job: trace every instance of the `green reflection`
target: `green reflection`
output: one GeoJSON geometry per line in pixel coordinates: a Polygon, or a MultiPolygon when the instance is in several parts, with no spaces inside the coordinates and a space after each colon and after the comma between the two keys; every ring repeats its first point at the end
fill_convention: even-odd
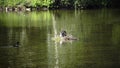
{"type": "Polygon", "coordinates": [[[50,15],[49,11],[43,12],[41,10],[40,14],[39,12],[31,12],[33,13],[28,12],[22,13],[23,12],[11,13],[13,12],[9,13],[0,13],[1,17],[0,15],[1,24],[7,27],[39,27],[46,26],[49,24],[45,22],[48,21],[52,20],[51,19],[51,13],[50,15]]]}
{"type": "Polygon", "coordinates": [[[61,30],[65,30],[69,33],[79,38],[80,39],[79,41],[75,41],[71,43],[67,42],[61,45],[59,44],[61,43],[49,43],[48,49],[49,61],[49,68],[107,68],[107,67],[111,68],[115,67],[119,67],[119,57],[118,57],[120,53],[118,52],[119,42],[119,28],[119,24],[120,20],[118,20],[120,17],[120,16],[118,13],[119,10],[114,10],[108,9],[110,10],[101,9],[103,10],[90,10],[66,11],[54,11],[54,18],[56,18],[52,21],[57,23],[54,25],[53,23],[53,31],[52,36],[57,33],[58,35],[61,30]],[[55,27],[55,31],[54,29],[55,27]]]}
{"type": "Polygon", "coordinates": [[[107,9],[104,9],[100,10],[75,10],[77,11],[69,10],[58,10],[41,12],[17,13],[0,13],[0,68],[112,68],[114,67],[119,68],[120,61],[119,40],[120,42],[119,36],[120,38],[120,25],[119,27],[120,18],[119,9],[113,9],[115,10],[107,9]],[[54,41],[50,39],[56,35],[54,34],[59,34],[60,30],[65,30],[69,33],[78,38],[79,38],[79,40],[71,42],[66,42],[62,44],[54,42],[54,41]],[[20,47],[18,48],[13,47],[13,46],[18,40],[20,43],[20,47]]]}
{"type": "Polygon", "coordinates": [[[0,42],[1,43],[0,46],[0,68],[32,68],[36,68],[40,67],[45,68],[47,67],[47,41],[46,43],[47,37],[47,29],[46,27],[50,28],[50,22],[51,24],[50,15],[49,11],[47,12],[41,12],[23,13],[1,13],[0,20],[1,21],[0,24],[0,42]],[[18,40],[20,43],[20,47],[13,47],[18,40]],[[47,15],[49,16],[46,16],[47,15]]]}

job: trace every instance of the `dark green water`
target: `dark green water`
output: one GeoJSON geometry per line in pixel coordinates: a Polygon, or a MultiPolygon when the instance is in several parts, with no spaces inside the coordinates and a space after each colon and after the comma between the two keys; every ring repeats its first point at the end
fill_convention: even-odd
{"type": "Polygon", "coordinates": [[[9,13],[1,12],[0,15],[0,68],[119,68],[120,66],[120,10],[118,9],[103,9],[99,10],[76,10],[78,11],[70,10],[61,10],[51,11],[31,12],[17,12],[9,13]],[[52,36],[53,38],[56,31],[59,35],[60,30],[65,30],[69,33],[78,38],[80,39],[76,41],[65,42],[62,44],[59,42],[56,43],[55,41],[51,40],[52,36]],[[17,41],[20,42],[20,47],[13,47],[13,45],[15,45],[17,41]]]}

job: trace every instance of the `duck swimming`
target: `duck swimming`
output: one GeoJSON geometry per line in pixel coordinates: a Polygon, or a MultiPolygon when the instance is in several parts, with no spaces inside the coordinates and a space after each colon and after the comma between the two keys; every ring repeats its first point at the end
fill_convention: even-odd
{"type": "Polygon", "coordinates": [[[70,34],[66,34],[68,33],[64,30],[62,31],[61,31],[59,35],[57,35],[51,39],[57,42],[67,42],[71,41],[78,40],[78,39],[74,37],[70,34]]]}
{"type": "Polygon", "coordinates": [[[67,32],[65,31],[61,31],[60,33],[60,37],[64,37],[67,36],[67,32]]]}
{"type": "Polygon", "coordinates": [[[13,46],[14,47],[19,47],[20,46],[20,42],[17,41],[13,46]]]}
{"type": "Polygon", "coordinates": [[[67,35],[67,32],[65,31],[61,31],[60,33],[60,37],[61,37],[65,40],[79,40],[71,35],[67,35]]]}

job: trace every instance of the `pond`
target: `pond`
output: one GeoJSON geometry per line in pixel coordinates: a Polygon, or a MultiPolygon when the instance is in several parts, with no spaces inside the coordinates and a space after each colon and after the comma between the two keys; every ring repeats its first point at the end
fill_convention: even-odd
{"type": "Polygon", "coordinates": [[[119,15],[120,10],[118,9],[99,9],[95,10],[52,10],[48,11],[30,12],[0,12],[0,68],[115,68],[113,67],[118,68],[120,67],[120,38],[120,13],[119,15]],[[70,34],[79,39],[79,40],[60,43],[58,40],[57,42],[51,39],[56,35],[54,34],[59,34],[61,30],[66,30],[68,34],[70,34]],[[19,47],[14,47],[14,45],[19,45],[19,47]],[[15,43],[19,42],[19,44],[15,43]]]}

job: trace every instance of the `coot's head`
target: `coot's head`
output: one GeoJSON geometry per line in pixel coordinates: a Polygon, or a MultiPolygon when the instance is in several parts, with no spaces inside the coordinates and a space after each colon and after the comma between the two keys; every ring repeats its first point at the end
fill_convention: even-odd
{"type": "Polygon", "coordinates": [[[63,37],[67,36],[67,32],[64,30],[65,31],[61,31],[61,33],[60,33],[62,37],[63,37]]]}
{"type": "Polygon", "coordinates": [[[19,47],[20,43],[18,40],[13,46],[15,47],[19,47]]]}

